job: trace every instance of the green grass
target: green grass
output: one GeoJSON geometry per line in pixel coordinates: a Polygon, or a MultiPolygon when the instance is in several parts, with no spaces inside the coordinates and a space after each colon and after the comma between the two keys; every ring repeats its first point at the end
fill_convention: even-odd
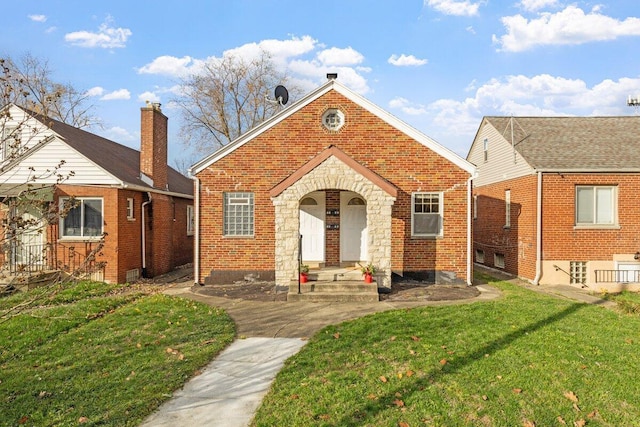
{"type": "Polygon", "coordinates": [[[20,294],[0,299],[0,326],[0,426],[26,425],[31,426],[90,425],[113,426],[137,425],[178,388],[232,341],[235,331],[233,323],[224,311],[187,300],[156,294],[117,292],[121,287],[87,282],[63,287],[53,292],[40,288],[28,294],[20,294]],[[22,305],[23,310],[17,314],[10,308],[22,305]]]}
{"type": "Polygon", "coordinates": [[[640,361],[640,318],[595,306],[568,302],[501,282],[495,284],[505,295],[498,300],[455,306],[418,308],[380,313],[323,329],[296,355],[287,361],[254,419],[253,426],[559,426],[565,425],[610,426],[640,426],[640,383],[637,372],[640,361]]]}

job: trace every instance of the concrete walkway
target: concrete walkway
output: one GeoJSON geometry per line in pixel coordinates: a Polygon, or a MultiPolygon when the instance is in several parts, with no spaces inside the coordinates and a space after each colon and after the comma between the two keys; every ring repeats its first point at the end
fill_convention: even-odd
{"type": "MultiPolygon", "coordinates": [[[[310,337],[323,327],[373,313],[396,309],[432,305],[451,305],[490,300],[501,296],[497,289],[484,285],[475,286],[482,293],[477,297],[466,300],[440,301],[384,301],[373,303],[349,303],[261,302],[206,296],[193,291],[189,282],[170,286],[164,293],[192,299],[214,306],[224,308],[236,323],[238,339],[226,349],[199,375],[192,379],[143,423],[143,427],[187,425],[237,427],[244,427],[248,425],[275,377],[283,365],[285,360],[299,351],[310,337]]],[[[541,287],[514,279],[519,284],[535,291],[553,294],[559,297],[610,307],[612,303],[590,295],[588,290],[583,290],[569,286],[541,287]]]]}

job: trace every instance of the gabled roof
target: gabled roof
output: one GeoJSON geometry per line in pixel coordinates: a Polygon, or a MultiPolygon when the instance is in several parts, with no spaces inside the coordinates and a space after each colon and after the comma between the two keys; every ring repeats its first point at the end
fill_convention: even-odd
{"type": "MultiPolygon", "coordinates": [[[[38,120],[54,132],[68,145],[108,173],[125,184],[146,188],[150,191],[159,191],[141,179],[140,166],[140,151],[128,147],[86,131],[38,114],[18,106],[30,116],[38,120]]],[[[168,192],[193,196],[193,180],[181,174],[168,165],[168,192]]]]}
{"type": "Polygon", "coordinates": [[[640,116],[600,117],[509,117],[487,116],[482,120],[491,124],[505,139],[509,144],[513,143],[515,149],[531,167],[541,171],[609,171],[640,170],[640,116]],[[511,135],[513,127],[513,142],[511,135]]]}
{"type": "Polygon", "coordinates": [[[301,109],[333,89],[353,102],[436,153],[445,158],[470,174],[475,173],[475,166],[429,137],[394,116],[346,87],[334,79],[330,79],[324,84],[301,99],[271,118],[262,123],[193,165],[189,170],[190,175],[194,176],[227,155],[262,133],[294,114],[301,109]]]}

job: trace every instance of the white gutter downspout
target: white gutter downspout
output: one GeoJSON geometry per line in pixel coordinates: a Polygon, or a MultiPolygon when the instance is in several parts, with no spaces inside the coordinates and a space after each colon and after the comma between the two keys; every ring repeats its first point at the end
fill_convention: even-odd
{"type": "Polygon", "coordinates": [[[145,207],[152,202],[152,197],[150,192],[147,193],[149,200],[142,203],[141,207],[142,223],[141,241],[142,247],[142,273],[143,277],[146,277],[146,228],[145,207]]]}
{"type": "Polygon", "coordinates": [[[472,180],[477,178],[477,172],[473,172],[475,173],[468,179],[467,184],[467,197],[468,201],[467,206],[467,216],[468,220],[467,225],[467,284],[470,287],[473,283],[472,271],[473,261],[473,246],[472,225],[473,221],[472,212],[473,207],[472,186],[472,180]]]}
{"type": "Polygon", "coordinates": [[[542,245],[541,247],[542,241],[541,223],[542,217],[542,172],[538,171],[537,187],[536,216],[536,247],[537,245],[536,254],[536,275],[533,282],[534,285],[539,285],[539,281],[541,277],[542,271],[542,245]]]}
{"type": "Polygon", "coordinates": [[[194,202],[195,206],[195,213],[194,224],[195,228],[194,241],[194,280],[195,284],[200,284],[199,270],[200,262],[200,251],[199,249],[200,243],[200,181],[197,177],[194,177],[195,185],[195,198],[194,202]]]}

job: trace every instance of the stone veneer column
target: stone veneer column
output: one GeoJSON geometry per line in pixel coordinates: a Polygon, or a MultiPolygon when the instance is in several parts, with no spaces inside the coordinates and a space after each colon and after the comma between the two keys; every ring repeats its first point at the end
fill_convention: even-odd
{"type": "Polygon", "coordinates": [[[288,286],[297,276],[298,266],[299,202],[304,196],[314,191],[333,189],[352,191],[361,195],[367,203],[368,256],[367,261],[373,263],[378,270],[376,277],[380,286],[391,287],[391,214],[395,198],[386,192],[362,175],[358,173],[334,156],[331,156],[281,193],[272,199],[275,209],[275,277],[277,286],[288,286]]]}

